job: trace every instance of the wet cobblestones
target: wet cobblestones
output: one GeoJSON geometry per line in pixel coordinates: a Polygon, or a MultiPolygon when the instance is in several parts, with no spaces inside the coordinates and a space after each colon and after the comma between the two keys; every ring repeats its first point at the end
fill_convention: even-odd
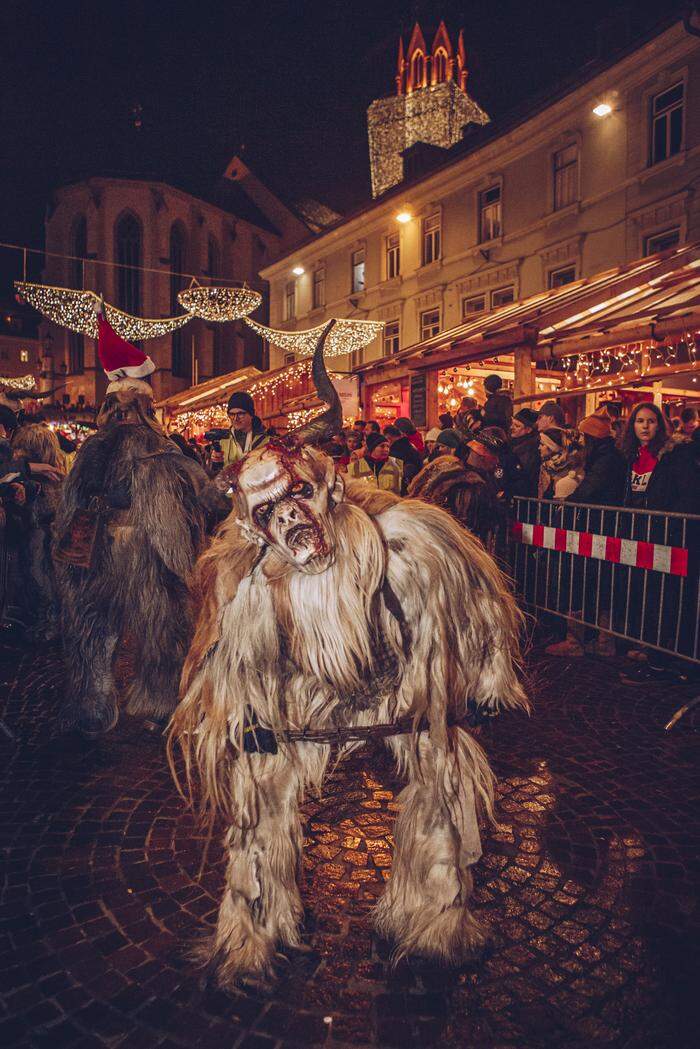
{"type": "Polygon", "coordinates": [[[215,837],[202,864],[205,835],[186,812],[169,779],[161,741],[127,720],[104,742],[88,744],[55,730],[63,689],[57,652],[42,654],[6,648],[0,652],[0,690],[9,697],[1,714],[18,743],[0,737],[2,764],[3,879],[0,900],[0,1045],[37,1047],[228,1047],[260,1049],[316,1045],[543,1047],[623,1046],[638,1049],[696,1045],[700,847],[697,723],[687,717],[669,736],[662,725],[690,691],[666,686],[620,686],[613,663],[533,659],[535,716],[501,718],[484,730],[483,742],[499,775],[499,826],[486,834],[484,858],[475,870],[475,904],[494,932],[492,947],[479,962],[455,972],[414,960],[390,968],[387,946],[373,936],[369,912],[390,873],[395,797],[401,786],[383,749],[363,749],[342,762],[327,781],[323,798],[305,803],[304,896],[307,914],[303,948],[289,957],[273,987],[248,987],[236,996],[200,989],[186,952],[214,917],[222,881],[221,849],[215,837]]]}

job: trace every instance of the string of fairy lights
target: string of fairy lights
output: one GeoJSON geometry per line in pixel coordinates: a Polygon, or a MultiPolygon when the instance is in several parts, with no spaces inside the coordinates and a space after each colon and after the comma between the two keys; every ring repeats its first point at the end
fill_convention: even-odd
{"type": "Polygon", "coordinates": [[[632,373],[642,376],[651,368],[664,367],[671,369],[682,361],[692,365],[697,362],[697,344],[694,335],[688,331],[682,339],[669,343],[659,343],[646,341],[626,344],[611,348],[569,354],[560,358],[565,386],[601,385],[607,381],[627,381],[632,373]]]}
{"type": "MultiPolygon", "coordinates": [[[[325,325],[298,332],[278,331],[251,319],[247,314],[259,306],[262,300],[260,293],[248,288],[201,286],[194,280],[190,287],[178,294],[178,300],[187,312],[178,316],[159,319],[150,319],[133,316],[105,302],[105,316],[118,335],[131,341],[145,340],[169,334],[185,325],[195,316],[215,323],[244,319],[250,328],[272,344],[299,357],[311,356],[325,325]]],[[[50,320],[73,331],[93,338],[97,337],[96,307],[100,300],[95,292],[39,284],[17,280],[14,285],[19,295],[50,320]]],[[[380,335],[385,322],[353,319],[338,319],[325,344],[324,355],[329,357],[350,354],[365,347],[380,335]]]]}

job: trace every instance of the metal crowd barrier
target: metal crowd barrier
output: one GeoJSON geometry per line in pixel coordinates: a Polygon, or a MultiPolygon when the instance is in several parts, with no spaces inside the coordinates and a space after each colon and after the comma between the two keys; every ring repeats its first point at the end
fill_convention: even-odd
{"type": "Polygon", "coordinates": [[[625,640],[694,663],[700,663],[700,516],[517,497],[513,501],[509,548],[509,558],[517,594],[526,606],[576,622],[592,636],[596,629],[625,640]]]}

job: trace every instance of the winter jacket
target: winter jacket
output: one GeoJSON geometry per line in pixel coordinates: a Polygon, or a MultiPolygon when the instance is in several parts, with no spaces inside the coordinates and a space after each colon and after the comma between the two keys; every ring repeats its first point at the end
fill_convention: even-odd
{"type": "Polygon", "coordinates": [[[539,446],[539,432],[532,432],[512,440],[511,445],[512,452],[519,461],[522,469],[511,485],[511,495],[516,496],[537,497],[541,462],[539,446]]]}
{"type": "Polygon", "coordinates": [[[622,506],[623,502],[626,475],[628,471],[628,467],[623,456],[617,448],[613,437],[608,437],[596,442],[585,465],[585,476],[574,492],[567,497],[567,502],[622,506]]]}
{"type": "Polygon", "coordinates": [[[391,446],[390,454],[392,458],[400,461],[403,465],[403,490],[402,494],[404,494],[408,485],[417,474],[423,468],[423,462],[420,454],[416,449],[409,436],[403,436],[395,441],[391,446]]]}
{"type": "Polygon", "coordinates": [[[400,461],[389,456],[385,461],[369,460],[365,457],[353,460],[349,464],[347,473],[350,478],[359,479],[375,486],[381,490],[390,491],[397,495],[402,495],[402,487],[403,465],[400,461]]]}
{"type": "Polygon", "coordinates": [[[238,439],[232,430],[228,437],[221,438],[220,443],[224,456],[223,463],[224,467],[241,459],[250,451],[263,447],[268,443],[270,436],[259,418],[256,415],[253,419],[252,440],[250,448],[246,450],[245,443],[247,435],[240,434],[238,439]]]}
{"type": "MultiPolygon", "coordinates": [[[[644,507],[653,510],[700,515],[700,438],[686,440],[670,440],[660,453],[658,463],[651,476],[645,496],[644,507]]],[[[630,471],[628,470],[627,484],[629,488],[630,471]]]]}
{"type": "Polygon", "coordinates": [[[483,426],[498,426],[504,429],[507,434],[510,430],[513,412],[513,404],[512,399],[508,394],[501,392],[497,392],[490,395],[487,399],[483,409],[483,426]]]}

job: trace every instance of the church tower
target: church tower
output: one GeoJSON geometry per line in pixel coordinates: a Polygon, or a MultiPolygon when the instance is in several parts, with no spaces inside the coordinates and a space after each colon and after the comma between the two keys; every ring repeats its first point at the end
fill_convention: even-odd
{"type": "Polygon", "coordinates": [[[463,31],[459,35],[456,54],[443,20],[428,51],[420,24],[415,24],[406,52],[400,38],[396,75],[396,96],[373,101],[368,109],[368,133],[373,197],[377,197],[404,179],[404,151],[419,142],[447,150],[461,139],[465,125],[472,123],[484,125],[490,118],[466,92],[467,70],[463,31]]]}

